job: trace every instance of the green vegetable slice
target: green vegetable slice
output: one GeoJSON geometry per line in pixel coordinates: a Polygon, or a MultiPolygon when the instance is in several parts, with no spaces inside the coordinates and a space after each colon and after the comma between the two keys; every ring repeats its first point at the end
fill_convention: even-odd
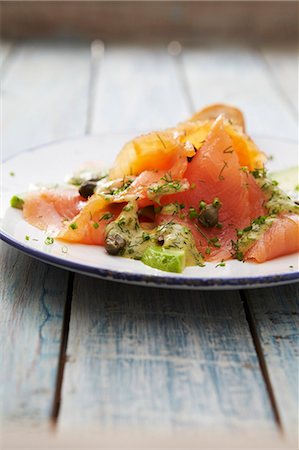
{"type": "Polygon", "coordinates": [[[11,198],[10,203],[11,207],[13,207],[19,209],[23,209],[24,201],[24,199],[19,196],[15,195],[11,198]]]}
{"type": "Polygon", "coordinates": [[[181,273],[185,267],[185,263],[186,259],[184,250],[174,250],[166,249],[162,247],[154,246],[149,246],[145,251],[141,259],[143,263],[151,267],[161,270],[169,272],[181,273]]]}

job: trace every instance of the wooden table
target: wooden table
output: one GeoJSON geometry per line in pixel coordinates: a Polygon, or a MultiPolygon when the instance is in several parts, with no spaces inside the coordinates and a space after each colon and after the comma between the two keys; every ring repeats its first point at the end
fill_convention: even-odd
{"type": "MultiPolygon", "coordinates": [[[[180,291],[137,287],[94,279],[62,270],[34,260],[1,242],[0,364],[1,414],[1,432],[3,448],[145,448],[297,448],[298,413],[298,285],[242,291],[180,291]]],[[[3,114],[3,153],[5,158],[29,148],[60,139],[92,133],[104,134],[160,128],[175,124],[206,104],[214,102],[228,102],[242,107],[248,119],[249,132],[256,136],[274,136],[283,140],[297,137],[298,87],[298,55],[296,46],[242,45],[219,42],[185,42],[179,55],[170,55],[166,42],[156,45],[106,44],[104,58],[100,42],[42,41],[1,42],[3,114]]]]}

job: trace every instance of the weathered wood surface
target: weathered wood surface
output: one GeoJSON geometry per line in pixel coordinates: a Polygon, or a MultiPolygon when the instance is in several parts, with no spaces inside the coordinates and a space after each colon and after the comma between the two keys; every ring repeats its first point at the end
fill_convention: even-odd
{"type": "Polygon", "coordinates": [[[282,97],[285,95],[286,99],[291,105],[293,108],[293,112],[298,115],[298,101],[299,59],[299,52],[298,43],[294,44],[290,44],[286,45],[273,45],[267,44],[261,45],[260,49],[265,60],[268,66],[269,71],[275,81],[278,92],[281,91],[282,97]]]}
{"type": "Polygon", "coordinates": [[[20,253],[3,242],[0,242],[0,284],[1,288],[0,319],[0,422],[5,427],[7,422],[19,424],[23,422],[38,425],[46,424],[51,417],[56,383],[65,302],[66,298],[68,275],[67,271],[59,270],[20,253]]]}
{"type": "MultiPolygon", "coordinates": [[[[0,273],[1,298],[0,307],[1,329],[0,335],[2,360],[0,365],[2,398],[0,402],[4,421],[14,423],[30,421],[40,425],[48,423],[54,407],[57,374],[59,369],[59,356],[68,278],[68,273],[36,261],[1,242],[1,269],[0,273]]],[[[11,43],[3,42],[1,46],[2,63],[3,70],[1,74],[2,120],[3,132],[1,149],[5,158],[35,145],[67,137],[71,134],[81,134],[85,131],[87,97],[89,74],[89,48],[87,44],[73,45],[58,43],[43,45],[31,42],[21,44],[15,43],[10,53],[11,43]],[[78,72],[73,83],[69,83],[74,70],[78,72]]]]}
{"type": "Polygon", "coordinates": [[[2,124],[4,130],[2,142],[4,157],[10,156],[24,150],[55,140],[84,134],[86,123],[87,97],[89,78],[89,45],[78,43],[47,43],[43,44],[31,41],[15,46],[12,56],[1,83],[3,119],[2,124]]]}
{"type": "Polygon", "coordinates": [[[60,427],[91,424],[133,426],[141,425],[163,427],[201,427],[215,425],[220,428],[227,426],[249,426],[258,421],[262,427],[274,427],[273,415],[238,292],[189,292],[128,286],[122,287],[117,284],[76,275],[74,287],[71,319],[62,397],[63,401],[59,419],[60,427]]]}
{"type": "Polygon", "coordinates": [[[298,381],[299,361],[299,286],[297,284],[288,286],[266,289],[247,291],[246,296],[251,317],[256,330],[256,334],[264,360],[266,364],[271,385],[277,406],[283,429],[290,435],[294,436],[298,435],[298,409],[299,387],[298,381]]]}
{"type": "Polygon", "coordinates": [[[239,45],[231,46],[210,43],[187,48],[182,54],[183,64],[187,83],[193,102],[194,110],[211,103],[228,103],[240,107],[244,113],[247,120],[248,132],[255,136],[278,137],[289,139],[297,139],[298,133],[298,125],[297,121],[277,86],[273,81],[273,74],[267,68],[260,52],[256,49],[239,45]]]}
{"type": "MultiPolygon", "coordinates": [[[[290,336],[295,330],[293,322],[286,320],[290,311],[299,311],[294,303],[287,300],[282,308],[282,299],[290,297],[291,288],[283,287],[277,289],[265,289],[246,293],[248,327],[239,293],[197,293],[154,290],[103,282],[76,275],[67,353],[69,357],[64,373],[61,410],[58,419],[58,429],[64,433],[73,426],[104,427],[146,424],[171,430],[198,428],[202,434],[210,427],[236,431],[272,432],[278,448],[281,444],[275,433],[278,421],[272,406],[277,407],[278,417],[288,439],[296,440],[295,381],[299,371],[294,362],[295,342],[290,336]],[[260,370],[261,356],[255,352],[260,345],[269,378],[260,370]],[[273,398],[267,394],[270,387],[273,392],[273,398]],[[281,340],[274,336],[289,336],[281,340]]],[[[296,127],[294,108],[285,97],[288,93],[285,81],[285,66],[294,80],[294,65],[286,62],[272,72],[271,64],[267,65],[258,49],[201,44],[184,48],[182,56],[170,57],[165,47],[132,47],[107,45],[105,55],[96,66],[90,64],[88,44],[38,44],[31,42],[17,45],[11,53],[6,52],[4,63],[3,93],[4,154],[8,155],[44,142],[84,133],[86,129],[95,132],[128,131],[163,127],[177,122],[196,109],[211,101],[236,103],[246,111],[250,133],[270,136],[293,137],[296,127]]],[[[6,403],[2,413],[13,426],[27,417],[38,423],[48,423],[55,395],[55,379],[59,365],[59,335],[62,325],[62,310],[66,295],[67,273],[35,262],[2,244],[0,251],[4,266],[3,287],[5,302],[1,299],[0,316],[14,339],[14,352],[9,349],[0,370],[3,374],[6,403]],[[27,355],[27,342],[32,353],[38,346],[40,328],[47,315],[41,299],[49,288],[46,306],[51,315],[46,323],[47,341],[41,346],[42,352],[27,355]],[[20,294],[22,280],[33,288],[20,294]]],[[[2,334],[3,347],[7,348],[6,334],[2,334]]],[[[266,60],[268,52],[263,48],[266,60]]]]}
{"type": "Polygon", "coordinates": [[[140,132],[169,127],[186,118],[189,114],[183,89],[177,74],[177,68],[174,58],[167,52],[167,46],[130,46],[108,45],[103,62],[100,67],[96,84],[94,103],[95,107],[93,113],[91,130],[93,133],[106,132],[133,131],[140,132]]]}

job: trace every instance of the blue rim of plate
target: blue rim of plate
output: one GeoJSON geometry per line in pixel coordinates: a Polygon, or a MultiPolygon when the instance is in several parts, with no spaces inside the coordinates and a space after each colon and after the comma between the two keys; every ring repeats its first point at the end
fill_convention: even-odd
{"type": "MultiPolygon", "coordinates": [[[[190,289],[213,289],[218,288],[227,289],[250,288],[258,288],[299,282],[299,271],[294,272],[259,276],[261,277],[223,278],[179,278],[156,275],[134,274],[126,272],[119,272],[78,263],[66,260],[29,247],[20,243],[0,228],[0,239],[17,249],[30,256],[41,261],[63,269],[68,269],[75,272],[111,281],[142,285],[156,287],[190,289]]],[[[67,141],[78,139],[86,137],[101,136],[102,134],[97,135],[89,134],[90,135],[77,136],[72,138],[60,139],[24,150],[4,159],[2,162],[4,163],[21,154],[39,150],[39,149],[67,141]]],[[[282,139],[290,141],[295,143],[296,141],[289,139],[282,139]]],[[[265,137],[259,136],[259,138],[267,138],[265,137]]],[[[102,133],[105,135],[111,133],[102,133]]]]}
{"type": "Polygon", "coordinates": [[[251,288],[274,286],[282,285],[282,284],[299,282],[299,272],[284,273],[258,277],[228,278],[178,278],[156,275],[150,275],[134,274],[126,272],[119,272],[78,263],[70,261],[45,253],[22,244],[7,234],[2,230],[0,230],[0,239],[24,253],[41,261],[61,268],[107,280],[112,281],[144,285],[154,287],[176,288],[195,289],[207,289],[220,288],[224,289],[251,288]]]}

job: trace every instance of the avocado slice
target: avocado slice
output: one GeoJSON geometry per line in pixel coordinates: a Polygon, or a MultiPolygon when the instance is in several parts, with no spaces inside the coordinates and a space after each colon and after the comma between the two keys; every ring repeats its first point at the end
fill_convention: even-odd
{"type": "Polygon", "coordinates": [[[141,261],[145,264],[151,267],[164,271],[169,272],[180,273],[184,270],[186,262],[185,250],[175,249],[167,249],[163,247],[153,246],[149,246],[145,251],[142,257],[141,261]]]}

